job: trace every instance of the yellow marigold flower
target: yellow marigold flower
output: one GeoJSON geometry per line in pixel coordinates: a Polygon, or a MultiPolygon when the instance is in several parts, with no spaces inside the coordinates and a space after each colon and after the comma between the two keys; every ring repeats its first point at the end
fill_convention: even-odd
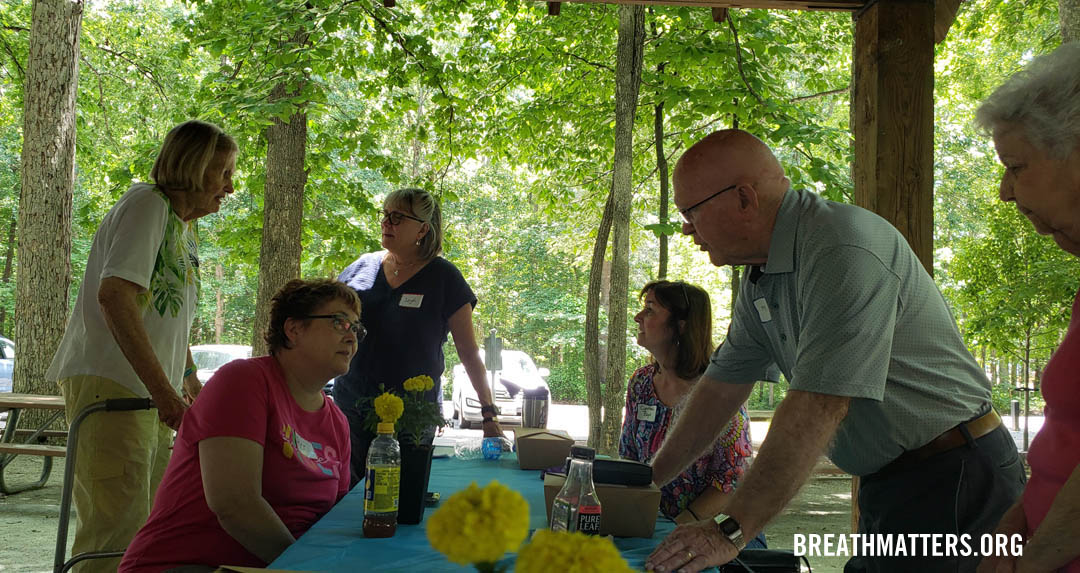
{"type": "Polygon", "coordinates": [[[528,534],[529,516],[528,505],[522,495],[495,481],[480,489],[474,481],[468,488],[453,495],[427,520],[426,530],[429,543],[452,562],[462,565],[497,562],[507,551],[515,551],[528,534]]]}
{"type": "Polygon", "coordinates": [[[431,377],[426,375],[422,375],[418,376],[412,377],[404,381],[403,386],[406,391],[416,391],[414,392],[424,391],[432,389],[434,385],[431,377]]]}
{"type": "Polygon", "coordinates": [[[381,421],[387,423],[395,423],[402,414],[404,410],[404,405],[401,398],[388,392],[385,392],[375,399],[374,402],[376,413],[381,421]]]}
{"type": "Polygon", "coordinates": [[[515,564],[515,571],[519,573],[546,573],[550,571],[573,571],[581,573],[629,572],[633,570],[620,554],[609,537],[593,536],[581,533],[555,532],[546,529],[537,531],[530,542],[521,549],[515,564]]]}

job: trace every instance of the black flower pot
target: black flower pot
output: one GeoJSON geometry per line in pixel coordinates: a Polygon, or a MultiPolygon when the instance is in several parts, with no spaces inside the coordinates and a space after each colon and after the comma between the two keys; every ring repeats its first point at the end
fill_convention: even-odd
{"type": "Polygon", "coordinates": [[[425,497],[427,490],[434,447],[430,445],[410,445],[401,443],[401,468],[399,494],[399,505],[397,521],[402,524],[418,524],[422,521],[425,508],[425,497]]]}

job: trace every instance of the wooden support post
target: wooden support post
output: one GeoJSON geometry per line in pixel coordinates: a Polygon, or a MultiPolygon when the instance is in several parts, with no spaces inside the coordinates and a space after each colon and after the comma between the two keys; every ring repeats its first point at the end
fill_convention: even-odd
{"type": "Polygon", "coordinates": [[[855,203],[887,219],[900,230],[928,272],[933,274],[933,76],[935,7],[933,0],[880,0],[856,15],[854,78],[852,125],[855,142],[854,169],[855,203]]]}
{"type": "Polygon", "coordinates": [[[860,511],[858,503],[858,493],[860,485],[860,476],[851,476],[851,533],[858,533],[858,524],[860,515],[860,511]]]}
{"type": "Polygon", "coordinates": [[[560,14],[561,6],[561,2],[547,2],[548,14],[550,16],[557,16],[560,14]]]}
{"type": "Polygon", "coordinates": [[[383,6],[387,8],[392,8],[396,6],[396,0],[382,0],[383,6]]]}
{"type": "Polygon", "coordinates": [[[724,7],[714,7],[711,9],[713,21],[718,24],[723,23],[727,18],[728,12],[728,8],[724,7]]]}

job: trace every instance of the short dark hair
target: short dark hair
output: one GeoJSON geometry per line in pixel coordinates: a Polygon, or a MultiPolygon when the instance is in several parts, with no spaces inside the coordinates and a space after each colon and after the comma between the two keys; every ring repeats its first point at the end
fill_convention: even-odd
{"type": "Polygon", "coordinates": [[[355,291],[344,283],[333,279],[293,279],[281,288],[274,296],[271,302],[270,322],[264,335],[270,355],[279,350],[291,348],[285,330],[285,322],[291,318],[295,319],[314,313],[318,307],[332,300],[341,300],[350,306],[359,317],[361,310],[361,303],[355,291]]]}
{"type": "Polygon", "coordinates": [[[703,374],[709,363],[710,356],[713,350],[711,304],[709,295],[700,287],[681,281],[656,280],[648,283],[640,290],[639,297],[643,299],[651,291],[659,304],[670,312],[669,325],[676,334],[677,354],[675,372],[681,379],[694,379],[703,374]],[[685,321],[685,326],[681,331],[678,324],[680,320],[685,321]]]}

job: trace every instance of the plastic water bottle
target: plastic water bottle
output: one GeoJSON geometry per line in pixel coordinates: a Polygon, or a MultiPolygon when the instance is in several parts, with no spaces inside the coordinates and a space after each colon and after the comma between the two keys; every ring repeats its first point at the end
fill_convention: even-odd
{"type": "Polygon", "coordinates": [[[383,538],[393,536],[396,531],[399,495],[401,457],[399,444],[393,435],[394,427],[393,423],[379,423],[377,427],[378,434],[369,447],[366,462],[365,493],[363,531],[365,538],[383,538]]]}
{"type": "Polygon", "coordinates": [[[501,456],[503,448],[502,442],[503,438],[499,437],[485,437],[482,442],[482,446],[481,447],[483,458],[489,460],[497,460],[501,456]]]}
{"type": "Polygon", "coordinates": [[[564,485],[553,501],[550,528],[554,531],[577,531],[593,535],[599,534],[601,521],[601,504],[595,490],[592,474],[595,451],[591,448],[574,445],[571,449],[571,459],[570,470],[564,485]]]}

